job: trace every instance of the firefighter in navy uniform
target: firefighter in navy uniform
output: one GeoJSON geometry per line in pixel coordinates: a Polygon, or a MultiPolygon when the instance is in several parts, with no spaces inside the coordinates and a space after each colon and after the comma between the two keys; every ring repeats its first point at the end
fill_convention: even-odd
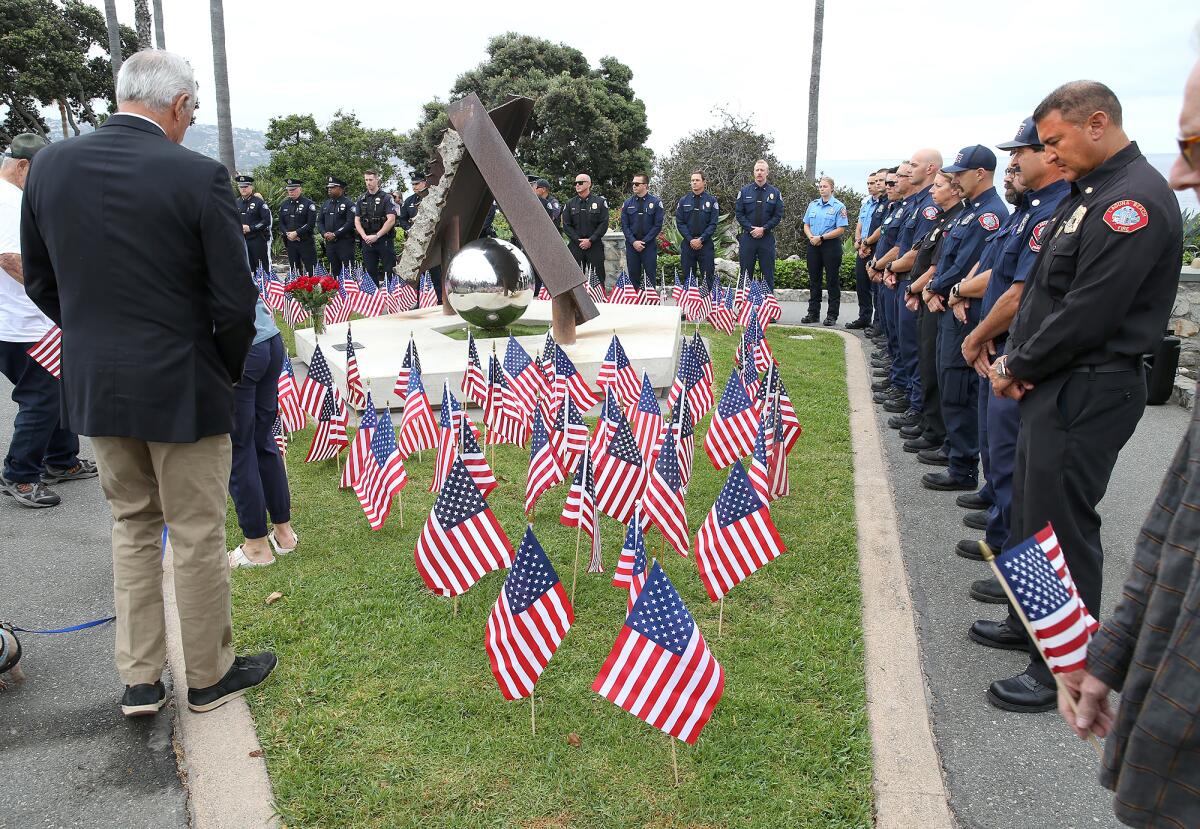
{"type": "Polygon", "coordinates": [[[290,270],[311,275],[316,264],[316,253],[313,233],[314,234],[317,215],[317,208],[310,198],[303,195],[301,181],[290,177],[286,182],[287,197],[280,208],[279,215],[280,232],[284,235],[290,270]]]}
{"type": "Polygon", "coordinates": [[[622,205],[620,227],[625,238],[625,249],[628,274],[635,288],[641,291],[643,284],[654,285],[656,277],[657,238],[662,229],[664,219],[661,199],[648,193],[648,174],[638,173],[633,176],[632,188],[633,194],[622,205]]]}
{"type": "MultiPolygon", "coordinates": [[[[1040,245],[1010,330],[1005,352],[992,363],[989,377],[995,394],[1018,399],[1021,424],[1014,467],[1010,539],[1020,542],[1051,524],[1081,599],[1093,615],[1099,617],[1104,561],[1097,505],[1103,497],[1119,453],[1140,421],[1147,396],[1142,357],[1161,342],[1178,287],[1182,228],[1179,204],[1166,182],[1123,131],[1120,102],[1108,87],[1093,81],[1075,81],[1056,89],[1041,102],[1033,116],[1047,162],[1057,166],[1072,186],[1042,231],[1040,245]]],[[[1018,712],[1051,711],[1057,705],[1054,677],[1032,647],[1031,663],[1023,674],[991,683],[987,698],[997,707],[1018,712]]],[[[1025,643],[1022,625],[1010,612],[1010,618],[1000,624],[985,619],[971,627],[972,640],[1009,649],[1025,643]]]]}
{"type": "Polygon", "coordinates": [[[376,283],[380,284],[392,270],[395,264],[394,237],[394,228],[397,218],[393,200],[387,192],[381,189],[377,171],[369,170],[364,173],[366,191],[354,205],[355,228],[360,240],[364,270],[370,274],[376,283]]]}
{"type": "Polygon", "coordinates": [[[605,285],[606,276],[603,237],[608,230],[609,208],[605,198],[591,191],[591,178],[586,174],[581,173],[576,176],[575,183],[576,194],[567,204],[563,214],[563,229],[568,237],[568,246],[575,260],[581,267],[595,274],[601,286],[605,285]]]}
{"type": "MultiPolygon", "coordinates": [[[[715,254],[713,238],[719,219],[719,206],[716,198],[707,192],[705,175],[697,169],[689,175],[691,192],[683,196],[677,204],[675,215],[676,228],[681,237],[680,264],[685,275],[698,269],[700,278],[711,279],[715,272],[715,254]]],[[[706,284],[698,279],[698,284],[706,284]]]]}
{"type": "Polygon", "coordinates": [[[327,183],[327,199],[319,212],[317,229],[324,241],[325,254],[329,262],[330,273],[336,276],[345,268],[353,267],[355,245],[354,204],[344,195],[345,182],[334,176],[329,176],[327,183]]]}
{"type": "Polygon", "coordinates": [[[240,175],[236,177],[239,194],[236,205],[240,218],[250,268],[253,272],[261,266],[264,270],[269,270],[270,266],[269,250],[272,218],[269,208],[261,197],[254,195],[253,188],[254,178],[247,175],[240,175]]]}
{"type": "Polygon", "coordinates": [[[768,287],[773,291],[776,249],[774,230],[784,216],[784,207],[781,193],[775,186],[767,183],[769,164],[760,158],[755,164],[753,170],[754,182],[743,187],[739,192],[735,209],[736,219],[742,229],[739,239],[739,268],[749,276],[753,276],[756,263],[768,287]]]}

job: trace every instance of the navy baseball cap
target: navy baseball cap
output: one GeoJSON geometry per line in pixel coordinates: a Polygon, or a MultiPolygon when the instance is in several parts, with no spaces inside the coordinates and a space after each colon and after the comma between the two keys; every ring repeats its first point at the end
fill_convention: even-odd
{"type": "Polygon", "coordinates": [[[954,173],[981,168],[991,171],[996,170],[997,162],[995,153],[990,149],[982,145],[965,146],[957,155],[953,163],[943,168],[943,172],[954,173]]]}
{"type": "Polygon", "coordinates": [[[996,145],[998,149],[1008,151],[1026,147],[1032,147],[1043,148],[1033,117],[1029,117],[1022,122],[1013,139],[996,145]]]}

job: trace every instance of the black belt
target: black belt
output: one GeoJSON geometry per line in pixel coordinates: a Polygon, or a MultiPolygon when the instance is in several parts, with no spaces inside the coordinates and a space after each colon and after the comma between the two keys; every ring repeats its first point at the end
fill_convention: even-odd
{"type": "Polygon", "coordinates": [[[1104,374],[1143,370],[1143,360],[1142,355],[1125,355],[1101,363],[1077,366],[1072,369],[1072,373],[1104,374]]]}

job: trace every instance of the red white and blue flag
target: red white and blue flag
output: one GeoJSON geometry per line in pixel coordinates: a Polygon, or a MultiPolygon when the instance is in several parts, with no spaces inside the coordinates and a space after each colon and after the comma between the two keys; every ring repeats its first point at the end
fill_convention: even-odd
{"type": "Polygon", "coordinates": [[[646,580],[648,567],[644,537],[645,519],[640,502],[636,506],[628,524],[624,542],[612,582],[613,586],[626,589],[628,593],[627,614],[632,608],[646,580]]]}
{"type": "Polygon", "coordinates": [[[511,334],[507,341],[505,355],[502,365],[507,383],[505,406],[509,416],[527,425],[539,395],[549,394],[549,389],[543,376],[527,353],[511,334]]]}
{"type": "Polygon", "coordinates": [[[366,397],[359,370],[350,326],[347,324],[346,345],[346,370],[347,394],[350,405],[356,408],[361,408],[365,405],[366,397]]]}
{"type": "Polygon", "coordinates": [[[56,378],[61,378],[61,329],[53,324],[50,329],[46,332],[34,346],[27,350],[27,354],[36,362],[56,378]]]}
{"type": "Polygon", "coordinates": [[[642,501],[648,521],[659,528],[668,544],[684,557],[689,556],[690,536],[687,524],[683,482],[673,428],[667,428],[664,432],[642,501]]]}
{"type": "Polygon", "coordinates": [[[569,390],[571,398],[582,411],[588,411],[599,402],[599,396],[591,388],[562,348],[555,346],[553,357],[554,370],[552,411],[557,412],[569,390]]]}
{"type": "Polygon", "coordinates": [[[305,463],[322,461],[332,459],[348,445],[346,428],[347,418],[345,407],[335,389],[327,387],[316,419],[317,421],[312,443],[305,459],[305,463]]]}
{"type": "Polygon", "coordinates": [[[565,480],[566,473],[557,453],[550,442],[541,411],[534,412],[530,450],[530,460],[526,484],[525,511],[529,515],[533,510],[537,501],[543,493],[565,480]]]}
{"type": "Polygon", "coordinates": [[[360,291],[357,297],[356,311],[365,317],[373,317],[387,313],[387,293],[377,285],[369,272],[363,272],[360,286],[360,291]]]}
{"type": "Polygon", "coordinates": [[[637,403],[629,409],[628,420],[639,451],[643,459],[649,459],[664,430],[664,422],[659,402],[646,372],[643,372],[641,387],[637,403]]]}
{"type": "Polygon", "coordinates": [[[419,292],[418,307],[421,309],[435,307],[441,303],[436,291],[431,276],[426,272],[421,275],[419,292]]]}
{"type": "MultiPolygon", "coordinates": [[[[647,482],[646,461],[635,440],[628,421],[618,410],[616,414],[616,425],[603,454],[598,458],[595,468],[596,491],[597,495],[596,508],[621,523],[627,523],[636,502],[641,499],[647,482]]],[[[659,422],[661,427],[662,420],[660,415],[659,422]]]]}
{"type": "Polygon", "coordinates": [[[735,369],[731,374],[705,436],[704,448],[715,468],[722,469],[734,463],[753,452],[753,441],[757,423],[753,406],[735,369]]]}
{"type": "Polygon", "coordinates": [[[371,443],[373,432],[377,425],[378,421],[372,398],[368,392],[366,403],[360,416],[358,427],[351,442],[339,484],[339,488],[353,488],[366,466],[367,458],[371,451],[371,443]]]}
{"type": "Polygon", "coordinates": [[[477,348],[473,335],[468,330],[468,352],[466,369],[460,387],[465,399],[471,400],[481,407],[485,405],[487,386],[477,348]]]}
{"type": "Polygon", "coordinates": [[[631,405],[639,398],[641,383],[618,337],[614,334],[599,370],[597,385],[602,392],[609,387],[615,388],[617,401],[623,406],[631,405]]]}
{"type": "Polygon", "coordinates": [[[385,409],[372,432],[370,452],[365,459],[364,469],[354,485],[354,491],[359,500],[371,530],[377,530],[381,528],[389,516],[393,498],[407,485],[407,472],[398,451],[395,429],[389,411],[385,409]]]}
{"type": "Polygon", "coordinates": [[[711,600],[715,602],[755,571],[776,558],[786,548],[771,518],[768,506],[756,492],[739,460],[731,467],[729,476],[709,514],[701,526],[696,539],[696,559],[700,577],[711,600]]]}
{"type": "Polygon", "coordinates": [[[411,335],[398,374],[397,379],[393,387],[393,393],[402,401],[407,394],[410,373],[414,370],[420,374],[421,368],[418,350],[411,335]]]}
{"type": "Polygon", "coordinates": [[[334,385],[331,373],[320,346],[316,345],[310,360],[307,374],[300,391],[300,405],[303,410],[314,418],[319,417],[324,397],[327,390],[332,391],[340,408],[341,400],[340,394],[334,385]]]}
{"type": "Polygon", "coordinates": [[[628,276],[625,271],[621,271],[616,281],[614,289],[609,298],[609,302],[615,304],[628,304],[633,305],[640,304],[640,298],[639,293],[628,276]]]}
{"type": "Polygon", "coordinates": [[[777,428],[782,436],[782,444],[786,453],[790,453],[803,431],[796,412],[781,378],[778,364],[774,362],[764,381],[758,387],[754,400],[755,411],[759,414],[765,409],[768,397],[778,406],[777,428]]]}
{"type": "Polygon", "coordinates": [[[300,395],[296,384],[294,371],[289,357],[285,352],[282,367],[277,383],[278,410],[282,420],[282,425],[286,432],[290,433],[303,429],[306,424],[305,412],[300,403],[300,395]]]}
{"type": "Polygon", "coordinates": [[[598,528],[599,521],[596,504],[596,482],[590,449],[581,457],[576,467],[571,486],[560,517],[560,524],[569,527],[579,527],[582,532],[586,532],[591,540],[591,556],[587,572],[603,572],[602,567],[600,536],[598,528]]]}
{"type": "Polygon", "coordinates": [[[409,371],[408,386],[404,399],[404,406],[397,438],[397,444],[401,458],[406,459],[414,452],[436,447],[438,438],[437,425],[432,413],[431,406],[423,386],[419,366],[415,366],[409,371]]]}
{"type": "Polygon", "coordinates": [[[736,326],[736,320],[733,309],[734,293],[733,288],[723,288],[718,285],[718,290],[714,292],[713,307],[709,317],[709,323],[718,330],[728,335],[732,335],[736,326]]]}
{"type": "Polygon", "coordinates": [[[565,469],[573,468],[578,457],[586,450],[590,437],[588,428],[575,404],[572,395],[568,392],[563,405],[559,409],[549,436],[550,443],[565,469]]]}

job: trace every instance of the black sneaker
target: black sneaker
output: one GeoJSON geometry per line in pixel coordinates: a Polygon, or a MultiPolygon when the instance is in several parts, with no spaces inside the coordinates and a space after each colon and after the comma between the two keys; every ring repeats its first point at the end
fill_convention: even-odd
{"type": "Polygon", "coordinates": [[[53,507],[62,503],[59,495],[40,482],[33,483],[11,482],[0,476],[0,490],[4,495],[12,497],[24,507],[37,509],[53,507]]]}
{"type": "Polygon", "coordinates": [[[222,679],[214,685],[200,689],[188,689],[188,708],[196,712],[207,712],[219,707],[235,698],[242,696],[246,691],[263,683],[271,673],[277,664],[277,657],[273,652],[265,651],[255,655],[235,657],[234,663],[222,679]]]}
{"type": "Polygon", "coordinates": [[[810,313],[804,316],[801,321],[802,324],[812,324],[818,322],[818,315],[810,313]]]}
{"type": "Polygon", "coordinates": [[[126,686],[120,704],[121,710],[124,716],[129,717],[147,716],[155,714],[166,704],[166,693],[164,684],[160,680],[152,684],[148,683],[137,684],[132,686],[126,686]]]}
{"type": "Polygon", "coordinates": [[[48,484],[87,479],[97,477],[98,470],[94,462],[83,459],[78,459],[75,465],[67,469],[55,469],[47,466],[41,476],[42,482],[48,484]]]}

